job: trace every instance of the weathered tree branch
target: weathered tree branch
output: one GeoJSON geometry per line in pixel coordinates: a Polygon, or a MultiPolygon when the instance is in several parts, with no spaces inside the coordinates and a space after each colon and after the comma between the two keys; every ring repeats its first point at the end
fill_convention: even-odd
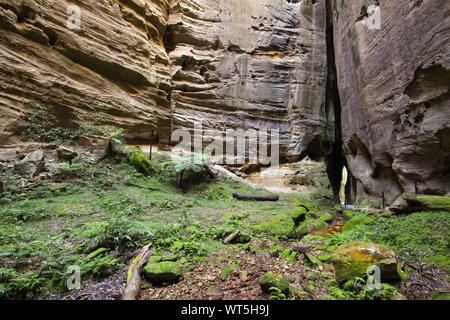
{"type": "Polygon", "coordinates": [[[136,300],[139,294],[140,290],[141,282],[141,278],[140,274],[142,269],[144,265],[146,265],[149,259],[153,252],[150,248],[151,247],[151,243],[142,248],[139,253],[136,257],[132,262],[129,268],[127,276],[127,285],[125,289],[124,293],[121,300],[136,300]]]}

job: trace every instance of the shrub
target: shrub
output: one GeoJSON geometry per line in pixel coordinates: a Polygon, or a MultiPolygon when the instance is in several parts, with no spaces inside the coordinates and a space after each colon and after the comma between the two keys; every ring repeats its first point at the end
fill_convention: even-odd
{"type": "Polygon", "coordinates": [[[183,159],[175,161],[170,161],[164,164],[164,168],[167,172],[170,177],[175,177],[177,185],[184,190],[188,188],[192,184],[193,184],[205,181],[210,177],[209,173],[209,169],[206,162],[202,161],[196,161],[193,157],[188,159],[183,159]]]}

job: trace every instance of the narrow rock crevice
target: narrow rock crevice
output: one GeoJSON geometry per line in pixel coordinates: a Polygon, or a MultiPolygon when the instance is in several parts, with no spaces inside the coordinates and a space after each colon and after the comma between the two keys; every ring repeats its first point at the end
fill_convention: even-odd
{"type": "MultiPolygon", "coordinates": [[[[326,155],[325,159],[327,167],[327,173],[333,190],[334,200],[338,204],[340,201],[339,193],[341,185],[343,168],[346,167],[348,171],[348,181],[354,181],[347,164],[342,144],[341,108],[337,78],[337,73],[335,57],[334,42],[334,34],[333,19],[332,2],[326,1],[326,34],[327,56],[327,82],[325,102],[326,114],[330,114],[334,115],[334,119],[328,119],[327,124],[329,127],[334,123],[333,139],[329,139],[330,142],[329,151],[326,155]]],[[[351,189],[348,183],[346,190],[346,198],[349,199],[351,189]]]]}

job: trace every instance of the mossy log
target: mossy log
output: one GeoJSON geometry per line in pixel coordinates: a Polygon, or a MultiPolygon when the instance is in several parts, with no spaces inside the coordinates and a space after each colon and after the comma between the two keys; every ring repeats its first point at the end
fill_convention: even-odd
{"type": "Polygon", "coordinates": [[[144,265],[146,265],[153,251],[150,249],[151,243],[142,248],[139,253],[136,257],[132,262],[129,268],[127,276],[127,285],[125,289],[124,293],[121,300],[135,300],[138,296],[140,291],[141,281],[141,277],[140,273],[144,265]]]}
{"type": "Polygon", "coordinates": [[[233,193],[233,198],[240,200],[262,201],[277,201],[279,200],[279,196],[277,195],[253,195],[245,194],[233,193]]]}

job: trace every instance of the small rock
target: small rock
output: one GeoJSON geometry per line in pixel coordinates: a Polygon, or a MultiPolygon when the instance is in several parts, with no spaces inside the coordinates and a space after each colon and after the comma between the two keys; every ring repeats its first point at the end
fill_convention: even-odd
{"type": "Polygon", "coordinates": [[[237,270],[232,270],[231,275],[234,277],[239,277],[240,276],[240,272],[237,270]]]}
{"type": "Polygon", "coordinates": [[[170,261],[163,261],[163,262],[148,264],[144,269],[144,273],[148,280],[153,283],[174,282],[178,281],[182,274],[182,270],[178,263],[170,261]]]}
{"type": "Polygon", "coordinates": [[[220,300],[223,296],[224,295],[222,290],[219,288],[215,286],[210,286],[206,292],[206,295],[214,300],[220,300]]]}
{"type": "Polygon", "coordinates": [[[256,288],[252,290],[251,289],[250,294],[254,296],[258,296],[260,292],[258,288],[256,288]]]}
{"type": "Polygon", "coordinates": [[[279,289],[280,291],[286,295],[289,295],[289,283],[284,279],[280,276],[275,275],[271,273],[267,273],[265,274],[264,274],[260,281],[260,286],[263,292],[268,294],[272,292],[271,291],[270,288],[275,287],[279,289]]]}
{"type": "Polygon", "coordinates": [[[22,160],[14,166],[15,171],[19,174],[24,177],[33,177],[37,175],[44,169],[45,165],[45,158],[44,151],[40,149],[30,153],[22,160]]]}
{"type": "Polygon", "coordinates": [[[220,278],[222,281],[225,281],[226,279],[230,274],[230,269],[227,267],[223,267],[221,271],[220,278]]]}
{"type": "Polygon", "coordinates": [[[59,146],[57,150],[58,156],[61,160],[70,161],[71,161],[78,156],[77,152],[72,149],[63,146],[59,146]]]}
{"type": "Polygon", "coordinates": [[[255,255],[260,258],[267,258],[271,255],[267,252],[256,252],[255,255]]]}
{"type": "Polygon", "coordinates": [[[243,271],[241,275],[241,281],[246,282],[247,282],[248,278],[248,276],[247,271],[243,271]]]}
{"type": "Polygon", "coordinates": [[[228,244],[233,242],[238,236],[239,234],[239,230],[237,230],[235,231],[226,237],[223,241],[224,244],[228,244]]]}

